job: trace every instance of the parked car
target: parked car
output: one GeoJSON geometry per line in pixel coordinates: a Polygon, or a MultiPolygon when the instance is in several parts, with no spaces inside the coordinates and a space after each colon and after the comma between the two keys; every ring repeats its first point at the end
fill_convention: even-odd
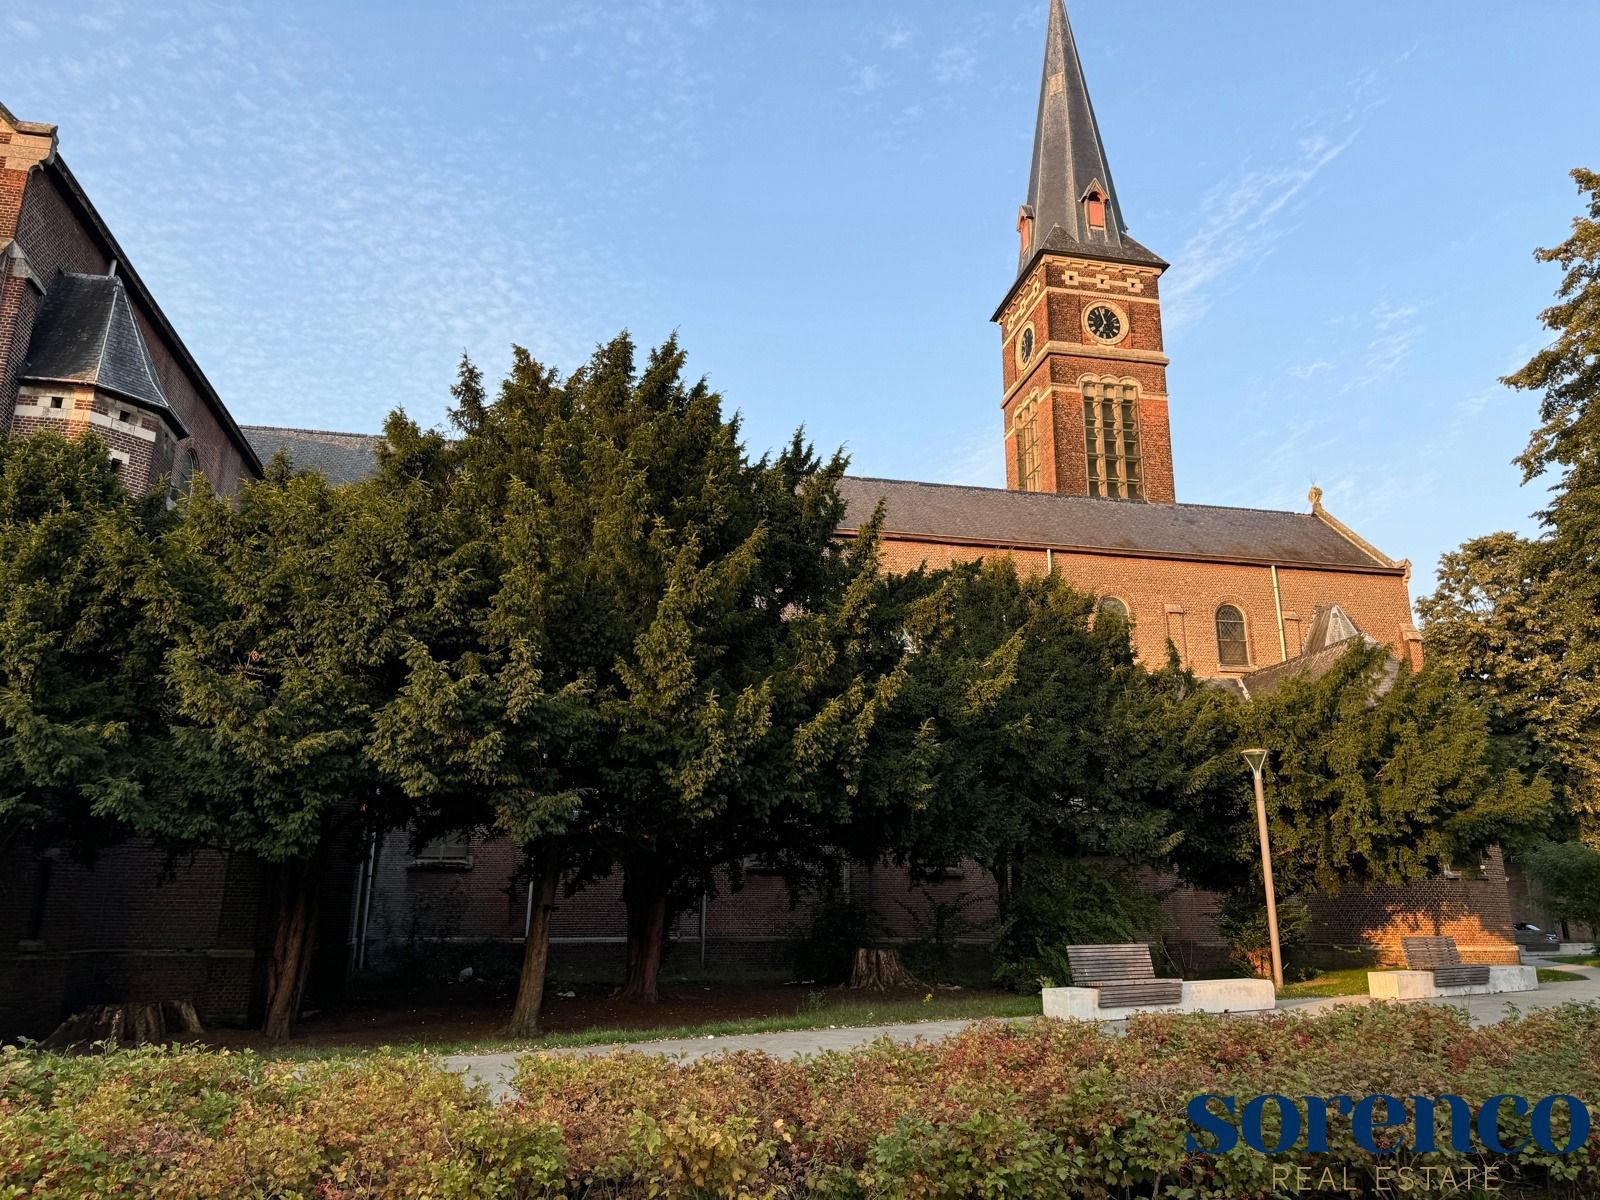
{"type": "Polygon", "coordinates": [[[1515,941],[1519,948],[1538,951],[1549,951],[1558,949],[1561,943],[1561,938],[1559,932],[1547,932],[1537,925],[1526,922],[1518,922],[1513,925],[1515,941]]]}

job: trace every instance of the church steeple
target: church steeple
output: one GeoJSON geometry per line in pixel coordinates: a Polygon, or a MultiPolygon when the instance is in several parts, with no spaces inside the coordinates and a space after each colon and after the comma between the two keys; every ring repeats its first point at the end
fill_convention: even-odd
{"type": "Polygon", "coordinates": [[[1050,0],[1049,24],[1027,200],[1019,217],[1019,276],[1043,250],[1114,260],[1157,264],[1162,260],[1128,236],[1064,1],[1050,0]]]}
{"type": "Polygon", "coordinates": [[[1168,503],[1175,502],[1159,283],[1167,264],[1128,235],[1063,0],[1049,0],[1050,14],[1028,196],[1017,223],[1022,241],[1018,273],[994,317],[1002,333],[1003,411],[1007,485],[1015,489],[1108,499],[1168,503]]]}

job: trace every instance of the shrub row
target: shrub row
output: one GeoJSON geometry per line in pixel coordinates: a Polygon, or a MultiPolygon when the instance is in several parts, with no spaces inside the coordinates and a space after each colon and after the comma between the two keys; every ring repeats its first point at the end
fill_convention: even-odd
{"type": "MultiPolygon", "coordinates": [[[[755,1054],[728,1054],[685,1065],[631,1053],[599,1058],[531,1054],[520,1061],[513,1098],[497,1105],[428,1058],[381,1053],[357,1059],[301,1063],[190,1049],[145,1050],[72,1058],[24,1050],[0,1054],[0,1197],[317,1197],[519,1198],[524,1197],[913,1198],[1082,1197],[1244,1198],[1294,1193],[1272,1174],[1275,1163],[1350,1170],[1353,1185],[1369,1187],[1376,1160],[1356,1147],[1346,1121],[1331,1124],[1328,1154],[1266,1156],[1243,1147],[1215,1157],[1185,1150],[1186,1105],[1193,1095],[1461,1095],[1474,1102],[1501,1093],[1600,1098],[1600,1009],[1571,1005],[1475,1030],[1454,1009],[1350,1006],[1323,1016],[1255,1020],[1154,1016],[1132,1021],[1124,1038],[1075,1023],[986,1024],[937,1044],[877,1046],[790,1063],[755,1054]]],[[[1565,1158],[1531,1152],[1498,1162],[1501,1177],[1549,1194],[1600,1195],[1600,1149],[1592,1138],[1565,1158]]],[[[1403,1149],[1383,1160],[1388,1168],[1451,1170],[1460,1196],[1469,1170],[1497,1164],[1487,1152],[1415,1154],[1403,1149]]],[[[1526,1120],[1501,1124],[1508,1143],[1527,1133],[1526,1120]]],[[[1451,1191],[1438,1173],[1433,1192],[1451,1191]]]]}

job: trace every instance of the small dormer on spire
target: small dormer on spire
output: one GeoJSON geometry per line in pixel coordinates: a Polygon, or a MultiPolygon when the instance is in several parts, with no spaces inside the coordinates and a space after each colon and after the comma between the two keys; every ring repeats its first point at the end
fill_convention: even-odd
{"type": "Polygon", "coordinates": [[[1043,249],[1098,258],[1166,266],[1162,260],[1128,236],[1072,31],[1062,0],[1050,0],[1050,16],[1027,201],[1022,210],[1029,215],[1029,231],[1020,246],[1019,275],[1025,270],[1043,249]]]}

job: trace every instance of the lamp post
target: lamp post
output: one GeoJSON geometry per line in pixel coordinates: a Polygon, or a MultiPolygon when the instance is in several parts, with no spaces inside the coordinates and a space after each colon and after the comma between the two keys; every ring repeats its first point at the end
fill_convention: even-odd
{"type": "Polygon", "coordinates": [[[1246,749],[1240,752],[1253,773],[1256,812],[1261,852],[1272,965],[1272,976],[1275,987],[1281,989],[1284,985],[1268,827],[1264,797],[1263,774],[1268,754],[1267,749],[1246,749]]]}

